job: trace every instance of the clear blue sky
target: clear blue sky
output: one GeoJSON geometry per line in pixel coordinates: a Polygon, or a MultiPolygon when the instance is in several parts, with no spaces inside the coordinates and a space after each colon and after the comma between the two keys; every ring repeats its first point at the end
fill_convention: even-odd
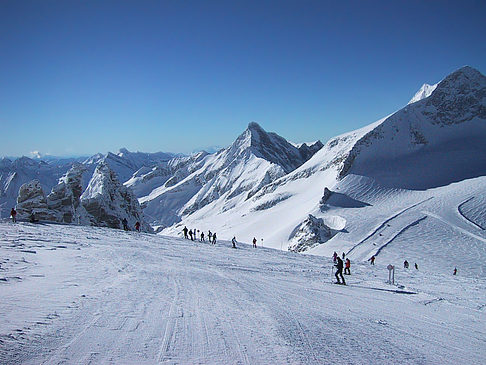
{"type": "Polygon", "coordinates": [[[80,155],[117,150],[121,147],[147,152],[166,151],[187,153],[199,147],[230,144],[252,120],[294,142],[322,140],[366,125],[404,106],[423,83],[434,83],[465,64],[486,72],[486,1],[264,1],[161,1],[98,1],[0,0],[0,155],[26,155],[35,150],[56,155],[80,155]]]}

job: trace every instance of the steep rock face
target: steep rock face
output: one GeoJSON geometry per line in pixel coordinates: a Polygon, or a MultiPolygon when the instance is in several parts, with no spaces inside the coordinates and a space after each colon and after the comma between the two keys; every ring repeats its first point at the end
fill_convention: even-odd
{"type": "Polygon", "coordinates": [[[83,206],[90,215],[90,221],[92,225],[114,228],[123,228],[122,220],[126,219],[130,228],[133,229],[137,221],[141,223],[141,229],[146,232],[152,232],[151,228],[144,220],[143,214],[139,204],[136,198],[130,189],[122,185],[118,180],[116,175],[109,167],[106,163],[102,162],[97,167],[85,191],[81,196],[81,202],[83,206]]]}
{"type": "Polygon", "coordinates": [[[68,223],[87,224],[89,221],[86,211],[80,202],[80,198],[83,191],[82,182],[83,174],[86,170],[85,166],[81,164],[74,164],[72,168],[60,179],[58,185],[55,186],[47,197],[47,206],[57,222],[68,223]]]}
{"type": "Polygon", "coordinates": [[[293,231],[290,237],[289,251],[303,252],[317,245],[325,242],[332,237],[332,230],[324,222],[322,218],[317,218],[310,214],[309,214],[307,218],[293,231]]]}
{"type": "Polygon", "coordinates": [[[29,220],[32,214],[34,214],[36,220],[54,220],[48,209],[46,197],[39,181],[37,180],[33,180],[22,185],[19,190],[19,195],[18,195],[16,208],[17,212],[17,218],[22,219],[29,220]]]}

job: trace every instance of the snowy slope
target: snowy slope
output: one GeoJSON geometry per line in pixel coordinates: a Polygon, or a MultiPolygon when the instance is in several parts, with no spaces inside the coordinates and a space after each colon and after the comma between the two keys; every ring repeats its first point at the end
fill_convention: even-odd
{"type": "Polygon", "coordinates": [[[99,363],[136,364],[327,364],[331,363],[366,364],[414,363],[419,364],[486,363],[484,310],[486,302],[485,278],[471,280],[465,272],[459,271],[457,276],[438,273],[433,266],[404,271],[396,261],[396,286],[388,285],[385,264],[378,261],[376,265],[353,263],[347,287],[331,284],[331,259],[239,245],[237,251],[227,242],[220,242],[215,246],[181,239],[89,227],[0,223],[0,285],[2,296],[0,303],[0,362],[7,364],[99,363]]]}
{"type": "MultiPolygon", "coordinates": [[[[395,245],[413,245],[411,233],[428,238],[434,234],[450,237],[451,241],[432,240],[431,251],[448,252],[447,259],[448,264],[439,268],[448,272],[456,265],[469,269],[474,276],[483,276],[484,270],[481,265],[474,264],[467,252],[474,252],[482,262],[486,262],[484,243],[484,222],[485,210],[481,199],[486,193],[486,156],[483,151],[486,138],[486,84],[484,75],[469,67],[465,67],[450,75],[440,82],[430,95],[409,105],[395,113],[359,130],[333,138],[309,160],[297,169],[263,186],[247,200],[238,202],[237,208],[227,212],[217,206],[203,208],[184,218],[182,222],[164,230],[164,234],[179,235],[183,226],[218,232],[220,238],[230,239],[234,235],[247,242],[256,237],[270,247],[285,249],[290,246],[304,248],[297,244],[301,239],[308,241],[307,252],[323,255],[331,255],[333,251],[348,252],[354,260],[365,260],[373,254],[385,257],[395,245]],[[472,223],[463,218],[455,219],[458,210],[470,214],[472,223]],[[464,238],[468,243],[458,251],[452,242],[464,238]],[[308,222],[320,225],[320,218],[327,227],[313,227],[308,222]],[[327,232],[327,228],[331,230],[331,237],[317,233],[327,232]],[[326,187],[332,193],[324,198],[326,187]],[[451,229],[458,234],[450,235],[451,229]],[[316,218],[309,220],[309,214],[316,218]]],[[[444,262],[430,257],[430,264],[444,262]]],[[[399,250],[404,260],[407,253],[399,250]]]]}

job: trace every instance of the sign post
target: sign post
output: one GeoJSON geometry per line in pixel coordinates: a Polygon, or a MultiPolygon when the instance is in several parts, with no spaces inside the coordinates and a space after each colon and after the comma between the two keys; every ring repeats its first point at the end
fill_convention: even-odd
{"type": "Polygon", "coordinates": [[[389,264],[387,267],[388,271],[389,271],[389,275],[388,282],[389,284],[393,284],[394,286],[394,271],[395,267],[393,265],[389,264]]]}

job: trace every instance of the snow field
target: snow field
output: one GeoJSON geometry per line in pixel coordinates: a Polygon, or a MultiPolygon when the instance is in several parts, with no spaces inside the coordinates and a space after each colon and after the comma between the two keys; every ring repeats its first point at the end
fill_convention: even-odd
{"type": "Polygon", "coordinates": [[[215,246],[182,239],[100,228],[3,222],[0,226],[0,289],[1,293],[0,310],[4,314],[0,321],[0,362],[34,364],[70,363],[209,364],[323,364],[339,362],[357,364],[417,363],[421,364],[484,363],[486,359],[484,310],[486,303],[485,278],[471,279],[460,272],[458,276],[397,267],[396,279],[400,287],[388,285],[385,256],[378,255],[376,266],[353,262],[347,287],[332,284],[332,264],[328,258],[285,252],[238,243],[238,249],[232,249],[230,242],[222,241],[215,246]],[[398,289],[417,292],[412,296],[389,291],[398,289]]]}

